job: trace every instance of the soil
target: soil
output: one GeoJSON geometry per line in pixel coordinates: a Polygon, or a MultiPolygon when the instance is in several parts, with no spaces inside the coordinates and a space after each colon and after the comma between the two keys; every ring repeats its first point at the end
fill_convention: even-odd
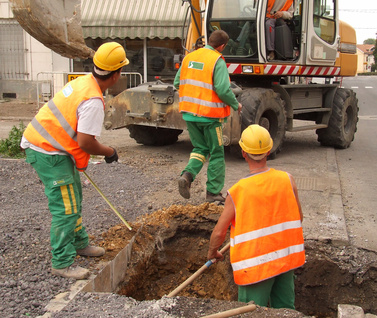
{"type": "MultiPolygon", "coordinates": [[[[87,172],[132,227],[131,231],[124,225],[87,180],[83,176],[83,222],[91,236],[91,243],[103,246],[107,253],[99,259],[77,257],[76,264],[90,269],[94,276],[136,235],[131,265],[127,270],[126,280],[116,293],[80,293],[63,309],[51,317],[119,317],[125,315],[131,317],[197,317],[215,313],[246,305],[236,301],[236,292],[228,257],[224,261],[213,265],[194,282],[175,297],[165,297],[205,263],[210,234],[222,210],[221,206],[203,203],[202,189],[199,185],[205,183],[205,175],[197,177],[193,185],[192,199],[187,201],[180,197],[176,187],[177,174],[185,163],[168,151],[158,151],[153,147],[129,147],[125,139],[126,130],[111,131],[101,138],[108,144],[116,147],[120,158],[119,163],[105,164],[102,158],[93,158],[87,172]],[[146,256],[146,249],[151,252],[146,256]]],[[[2,208],[0,212],[0,296],[3,300],[0,309],[3,317],[39,316],[47,312],[45,307],[54,296],[68,290],[74,281],[52,276],[50,272],[49,232],[50,218],[43,187],[33,169],[22,160],[0,159],[0,201],[2,208]]],[[[377,314],[375,296],[377,289],[377,258],[375,253],[350,246],[334,246],[329,242],[306,240],[307,263],[300,269],[296,270],[296,307],[298,311],[283,309],[258,308],[251,314],[244,314],[239,317],[290,317],[336,317],[337,304],[353,304],[362,307],[367,312],[377,314]]],[[[0,118],[32,118],[35,112],[36,104],[0,103],[0,118]]]]}

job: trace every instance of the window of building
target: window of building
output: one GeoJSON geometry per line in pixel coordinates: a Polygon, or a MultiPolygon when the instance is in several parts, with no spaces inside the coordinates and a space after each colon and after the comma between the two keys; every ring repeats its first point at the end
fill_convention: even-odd
{"type": "Polygon", "coordinates": [[[23,30],[16,20],[9,19],[0,19],[0,78],[3,79],[17,80],[18,79],[25,79],[25,68],[24,55],[25,53],[23,37],[23,30]]]}
{"type": "MultiPolygon", "coordinates": [[[[148,39],[145,41],[141,39],[118,39],[120,38],[112,39],[109,38],[105,39],[97,38],[95,39],[89,38],[85,40],[87,46],[95,50],[103,43],[111,41],[115,41],[119,43],[125,48],[127,58],[131,62],[122,69],[123,72],[139,72],[146,81],[153,81],[157,78],[167,82],[173,82],[177,70],[174,67],[174,54],[182,54],[183,50],[181,44],[181,40],[177,38],[175,39],[148,39]],[[146,72],[144,69],[144,44],[146,41],[147,67],[146,72]]],[[[93,65],[92,59],[83,60],[81,59],[73,59],[73,72],[91,72],[93,65]]]]}

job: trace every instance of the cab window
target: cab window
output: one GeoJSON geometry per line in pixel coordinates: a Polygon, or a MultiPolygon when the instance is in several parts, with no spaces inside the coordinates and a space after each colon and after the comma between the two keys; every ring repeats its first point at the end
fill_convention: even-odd
{"type": "Polygon", "coordinates": [[[335,15],[335,5],[334,0],[315,0],[313,10],[313,23],[315,32],[321,39],[330,44],[334,43],[335,39],[336,30],[335,15]]]}
{"type": "Polygon", "coordinates": [[[222,53],[225,56],[257,56],[257,37],[256,28],[257,6],[257,0],[235,0],[231,1],[227,0],[212,0],[212,6],[211,17],[208,28],[209,28],[210,32],[220,29],[228,33],[230,39],[227,46],[222,53]]]}

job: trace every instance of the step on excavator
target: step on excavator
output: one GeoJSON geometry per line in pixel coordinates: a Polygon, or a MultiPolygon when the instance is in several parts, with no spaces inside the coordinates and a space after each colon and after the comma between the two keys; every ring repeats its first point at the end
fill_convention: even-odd
{"type": "MultiPolygon", "coordinates": [[[[241,133],[248,125],[256,123],[268,129],[274,142],[269,159],[273,159],[281,149],[286,132],[295,132],[307,130],[315,130],[321,145],[343,149],[350,147],[357,129],[358,115],[358,101],[353,90],[341,87],[343,77],[357,75],[356,32],[352,27],[338,18],[338,0],[294,0],[292,17],[286,20],[278,19],[275,30],[275,47],[272,55],[267,49],[266,30],[266,18],[269,1],[253,0],[185,0],[181,3],[189,7],[188,14],[183,24],[185,37],[181,55],[174,56],[174,62],[177,67],[185,54],[203,45],[214,30],[225,30],[231,39],[222,53],[227,63],[232,89],[243,106],[242,114],[233,111],[223,128],[223,142],[238,157],[241,153],[238,143],[241,133]]],[[[106,102],[105,129],[129,128],[130,136],[139,143],[147,145],[166,145],[176,142],[186,125],[178,111],[178,93],[171,83],[158,80],[125,90],[106,102]]],[[[80,1],[11,0],[15,17],[26,31],[55,52],[67,57],[92,58],[93,51],[85,45],[80,24],[80,1]]]]}

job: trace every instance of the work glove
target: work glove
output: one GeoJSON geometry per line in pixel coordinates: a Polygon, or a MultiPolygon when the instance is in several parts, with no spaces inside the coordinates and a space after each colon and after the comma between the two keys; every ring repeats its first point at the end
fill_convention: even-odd
{"type": "Polygon", "coordinates": [[[106,162],[107,163],[111,163],[115,161],[118,162],[118,155],[115,149],[111,147],[114,151],[114,152],[111,156],[107,157],[105,155],[105,158],[104,158],[106,162]]]}

